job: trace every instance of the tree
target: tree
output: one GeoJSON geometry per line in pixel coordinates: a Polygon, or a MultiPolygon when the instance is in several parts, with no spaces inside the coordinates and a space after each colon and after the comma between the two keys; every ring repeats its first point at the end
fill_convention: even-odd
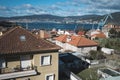
{"type": "Polygon", "coordinates": [[[109,31],[110,38],[111,37],[116,37],[117,35],[117,31],[113,28],[112,27],[109,31]]]}
{"type": "Polygon", "coordinates": [[[100,51],[96,51],[92,50],[88,53],[90,53],[90,58],[97,60],[101,59],[105,59],[106,57],[102,54],[104,53],[100,51]]]}
{"type": "Polygon", "coordinates": [[[117,33],[117,37],[120,38],[120,31],[118,32],[117,33]]]}

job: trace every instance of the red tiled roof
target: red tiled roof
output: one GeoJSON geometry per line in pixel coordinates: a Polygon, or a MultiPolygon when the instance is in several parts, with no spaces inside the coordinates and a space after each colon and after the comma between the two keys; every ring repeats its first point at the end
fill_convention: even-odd
{"type": "Polygon", "coordinates": [[[70,43],[69,41],[68,43],[75,46],[79,47],[92,46],[97,46],[98,44],[94,41],[93,41],[81,36],[72,36],[71,39],[70,43]]]}
{"type": "Polygon", "coordinates": [[[100,32],[99,33],[91,35],[91,37],[103,38],[106,38],[106,36],[102,31],[98,31],[96,32],[100,32]]]}
{"type": "Polygon", "coordinates": [[[61,35],[55,39],[59,41],[65,43],[67,38],[67,35],[61,35]]]}
{"type": "MultiPolygon", "coordinates": [[[[81,36],[72,36],[70,37],[71,39],[70,43],[69,41],[68,43],[75,46],[79,47],[88,46],[97,46],[98,44],[94,41],[93,41],[81,36]]],[[[67,42],[67,37],[69,36],[65,35],[62,35],[56,38],[56,40],[57,40],[64,43],[67,42]]]]}
{"type": "Polygon", "coordinates": [[[11,53],[12,54],[17,53],[30,52],[34,52],[39,51],[37,52],[41,51],[39,52],[43,51],[47,51],[51,50],[49,51],[58,50],[61,48],[52,43],[48,41],[41,39],[39,39],[33,35],[33,34],[26,30],[20,27],[16,27],[14,28],[7,32],[5,34],[0,37],[0,54],[7,54],[11,53]]]}

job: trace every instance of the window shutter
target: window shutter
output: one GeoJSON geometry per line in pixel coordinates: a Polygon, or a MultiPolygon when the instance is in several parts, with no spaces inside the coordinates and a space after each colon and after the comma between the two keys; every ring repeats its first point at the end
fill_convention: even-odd
{"type": "Polygon", "coordinates": [[[51,63],[51,56],[50,55],[48,56],[42,56],[41,59],[41,65],[50,65],[51,63]]]}

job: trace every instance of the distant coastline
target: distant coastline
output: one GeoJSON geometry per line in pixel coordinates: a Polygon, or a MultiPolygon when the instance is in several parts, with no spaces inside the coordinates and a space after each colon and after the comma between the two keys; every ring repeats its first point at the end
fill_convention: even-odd
{"type": "MultiPolygon", "coordinates": [[[[68,24],[62,23],[53,23],[39,22],[25,23],[17,22],[17,24],[26,28],[27,27],[29,29],[39,29],[52,30],[54,28],[58,30],[59,29],[64,30],[68,30],[81,29],[86,29],[84,30],[88,29],[86,30],[92,29],[93,25],[94,24],[82,24],[72,23],[68,24]]],[[[97,29],[97,26],[99,25],[95,24],[94,25],[94,29],[97,29]]]]}

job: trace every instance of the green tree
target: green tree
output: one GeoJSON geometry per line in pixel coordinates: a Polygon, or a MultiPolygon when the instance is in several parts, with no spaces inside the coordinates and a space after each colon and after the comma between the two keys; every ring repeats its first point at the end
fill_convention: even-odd
{"type": "Polygon", "coordinates": [[[117,35],[117,31],[113,28],[112,27],[109,31],[110,38],[111,37],[116,37],[117,35]]]}
{"type": "Polygon", "coordinates": [[[105,59],[106,57],[102,54],[104,53],[100,51],[96,51],[92,50],[88,53],[90,54],[90,58],[97,60],[101,59],[105,59]]]}

